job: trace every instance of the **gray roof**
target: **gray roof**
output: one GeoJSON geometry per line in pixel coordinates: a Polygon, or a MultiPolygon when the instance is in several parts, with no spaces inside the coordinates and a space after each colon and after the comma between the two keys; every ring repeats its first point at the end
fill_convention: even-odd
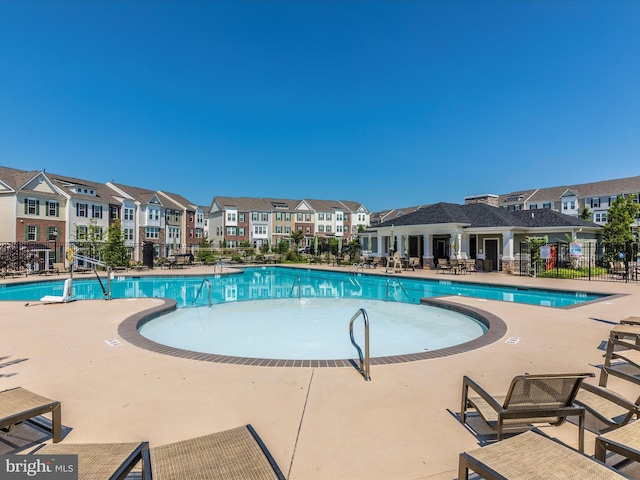
{"type": "Polygon", "coordinates": [[[570,185],[564,185],[546,188],[517,191],[506,194],[499,195],[499,203],[505,203],[507,198],[523,195],[522,201],[532,202],[559,199],[569,189],[581,197],[593,197],[616,196],[621,194],[634,193],[640,193],[640,176],[635,176],[619,179],[605,180],[596,182],[570,185]]]}
{"type": "Polygon", "coordinates": [[[413,212],[384,222],[376,227],[442,224],[452,224],[463,225],[467,227],[521,227],[525,228],[538,227],[578,226],[598,228],[598,225],[579,218],[569,216],[549,209],[510,211],[480,203],[476,204],[461,205],[441,202],[436,204],[424,207],[413,212]]]}
{"type": "Polygon", "coordinates": [[[72,191],[71,188],[76,187],[82,187],[92,189],[95,193],[95,198],[99,199],[105,202],[112,202],[115,193],[105,184],[78,178],[65,176],[53,173],[46,173],[47,177],[55,184],[57,188],[63,190],[73,198],[87,198],[87,194],[79,194],[72,191]]]}
{"type": "Polygon", "coordinates": [[[147,204],[151,203],[151,199],[155,196],[157,196],[157,192],[151,190],[145,189],[138,187],[129,186],[112,182],[113,185],[123,191],[135,200],[140,202],[142,204],[147,204]]]}
{"type": "Polygon", "coordinates": [[[5,167],[0,167],[0,181],[1,181],[16,191],[23,186],[30,180],[37,176],[41,172],[36,170],[26,171],[5,167]]]}

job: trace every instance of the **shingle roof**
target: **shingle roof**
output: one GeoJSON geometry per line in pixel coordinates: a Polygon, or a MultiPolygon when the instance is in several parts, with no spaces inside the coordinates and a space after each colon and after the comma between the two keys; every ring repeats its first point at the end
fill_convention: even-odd
{"type": "Polygon", "coordinates": [[[33,170],[31,171],[27,171],[19,170],[7,167],[0,167],[0,181],[1,181],[16,191],[30,180],[40,173],[40,171],[33,170]]]}
{"type": "Polygon", "coordinates": [[[106,184],[93,182],[88,180],[51,173],[46,173],[47,177],[55,184],[57,188],[62,189],[72,197],[86,198],[87,196],[82,194],[76,193],[71,190],[72,187],[85,187],[95,191],[95,198],[101,199],[103,201],[108,202],[112,200],[114,193],[106,184]]]}
{"type": "Polygon", "coordinates": [[[549,209],[510,211],[484,204],[473,204],[461,205],[442,202],[421,208],[413,212],[384,222],[376,227],[445,224],[454,224],[474,228],[483,227],[487,228],[494,227],[543,227],[566,226],[578,226],[599,227],[595,224],[579,218],[569,216],[549,209]]]}
{"type": "Polygon", "coordinates": [[[113,185],[123,191],[131,197],[136,200],[144,204],[148,204],[154,196],[157,196],[156,192],[151,190],[145,189],[138,187],[129,186],[112,182],[113,185]]]}

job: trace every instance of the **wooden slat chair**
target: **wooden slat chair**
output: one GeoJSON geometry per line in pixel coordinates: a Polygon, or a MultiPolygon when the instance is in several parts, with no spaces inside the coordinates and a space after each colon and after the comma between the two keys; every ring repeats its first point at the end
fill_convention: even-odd
{"type": "Polygon", "coordinates": [[[553,425],[560,425],[570,416],[579,416],[578,431],[579,448],[582,452],[584,445],[584,430],[585,408],[574,404],[575,398],[584,379],[596,376],[592,373],[580,373],[576,374],[565,374],[519,375],[513,378],[509,389],[506,395],[492,396],[466,375],[463,379],[462,400],[460,418],[461,423],[466,424],[469,409],[474,409],[490,429],[497,431],[497,441],[502,440],[505,428],[526,428],[535,423],[547,423],[553,425]],[[475,395],[470,397],[470,391],[475,395]]]}

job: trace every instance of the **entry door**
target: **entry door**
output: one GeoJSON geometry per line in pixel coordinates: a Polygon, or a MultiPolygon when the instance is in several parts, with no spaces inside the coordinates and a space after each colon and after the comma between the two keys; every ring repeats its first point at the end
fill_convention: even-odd
{"type": "Polygon", "coordinates": [[[446,247],[446,243],[445,240],[441,239],[436,239],[436,259],[439,258],[443,258],[447,257],[446,247]]]}
{"type": "Polygon", "coordinates": [[[491,259],[492,271],[498,271],[498,241],[495,239],[486,239],[485,242],[485,258],[490,261],[491,259]]]}

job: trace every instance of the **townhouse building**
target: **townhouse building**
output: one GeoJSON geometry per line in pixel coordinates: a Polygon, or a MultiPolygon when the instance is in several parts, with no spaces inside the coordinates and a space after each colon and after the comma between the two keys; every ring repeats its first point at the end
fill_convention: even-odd
{"type": "Polygon", "coordinates": [[[135,225],[134,238],[134,244],[135,248],[132,254],[132,260],[137,261],[142,260],[142,249],[145,242],[153,243],[154,257],[164,257],[173,245],[166,243],[165,207],[159,194],[155,191],[137,187],[129,186],[113,182],[107,182],[107,186],[113,190],[119,195],[132,200],[135,207],[133,224],[135,225]]]}
{"type": "Polygon", "coordinates": [[[34,268],[42,268],[57,261],[62,255],[58,246],[65,244],[69,237],[69,232],[67,228],[68,197],[62,194],[44,171],[24,171],[0,166],[0,242],[31,242],[33,246],[32,251],[37,257],[34,268]]]}
{"type": "Polygon", "coordinates": [[[159,196],[166,202],[165,218],[167,226],[167,234],[166,243],[172,246],[172,250],[176,250],[176,253],[194,253],[200,243],[204,237],[204,210],[179,194],[161,191],[158,191],[159,196]]]}
{"type": "MultiPolygon", "coordinates": [[[[637,202],[640,197],[640,176],[587,183],[517,191],[492,197],[493,205],[508,211],[544,209],[549,209],[575,217],[581,216],[586,208],[589,215],[589,220],[599,225],[607,224],[607,211],[619,195],[634,195],[637,202]]],[[[633,227],[636,232],[640,221],[637,218],[633,227]]]]}
{"type": "Polygon", "coordinates": [[[356,236],[360,225],[364,228],[370,223],[370,213],[361,203],[350,201],[316,200],[305,199],[301,200],[283,199],[215,196],[209,210],[209,239],[213,241],[215,246],[224,244],[228,247],[235,247],[244,242],[248,242],[257,249],[264,244],[277,245],[280,240],[290,240],[293,232],[302,231],[304,235],[301,246],[311,246],[315,235],[321,239],[340,238],[346,243],[356,236]]]}

